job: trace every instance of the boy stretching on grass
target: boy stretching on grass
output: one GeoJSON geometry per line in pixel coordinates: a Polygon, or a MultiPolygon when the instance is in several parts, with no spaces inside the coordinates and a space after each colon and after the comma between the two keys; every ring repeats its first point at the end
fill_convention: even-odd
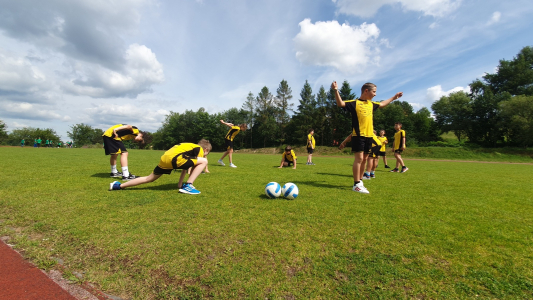
{"type": "Polygon", "coordinates": [[[230,165],[229,166],[233,168],[237,168],[237,166],[232,163],[232,157],[234,145],[233,141],[236,135],[241,131],[245,131],[247,127],[247,125],[245,124],[241,124],[237,126],[231,123],[224,122],[224,120],[220,120],[221,123],[229,127],[230,127],[230,129],[226,135],[225,138],[225,142],[227,149],[224,153],[222,157],[218,160],[218,163],[223,166],[225,166],[223,160],[226,156],[226,154],[229,158],[230,165]]]}
{"type": "Polygon", "coordinates": [[[109,190],[118,190],[138,185],[152,182],[156,180],[164,174],[171,174],[172,170],[182,169],[178,184],[179,192],[194,195],[201,193],[193,185],[196,178],[200,175],[207,165],[208,161],[205,157],[210,151],[212,147],[209,141],[202,139],[197,144],[189,143],[181,143],[173,147],[164,153],[161,157],[160,161],[151,174],[145,177],[139,177],[125,183],[121,183],[117,181],[111,182],[109,190]],[[187,171],[192,166],[192,171],[186,183],[182,184],[187,171]]]}
{"type": "Polygon", "coordinates": [[[392,97],[381,102],[371,102],[376,95],[377,86],[372,83],[365,83],[361,88],[361,96],[359,99],[343,101],[338,90],[338,84],[334,81],[331,86],[335,93],[336,102],[338,107],[341,107],[350,112],[352,117],[352,152],[354,152],[354,162],[352,167],[354,184],[352,190],[356,192],[369,194],[369,192],[364,186],[362,180],[366,161],[372,144],[373,130],[373,111],[381,107],[385,107],[393,101],[403,96],[403,92],[398,92],[392,97]]]}
{"type": "Polygon", "coordinates": [[[128,164],[128,153],[122,141],[132,139],[136,142],[144,142],[142,133],[135,126],[124,124],[117,124],[106,130],[103,135],[103,140],[105,155],[110,155],[111,172],[110,177],[122,177],[123,180],[131,180],[136,178],[136,176],[129,173],[128,164]],[[122,173],[116,169],[117,159],[119,153],[121,156],[120,160],[122,169],[122,173]]]}
{"type": "Polygon", "coordinates": [[[280,166],[277,168],[281,168],[291,166],[289,165],[293,164],[293,169],[296,169],[296,165],[297,157],[291,147],[292,146],[287,146],[285,149],[284,153],[282,154],[282,158],[280,166]]]}
{"type": "Polygon", "coordinates": [[[405,140],[405,131],[401,129],[402,127],[402,123],[398,122],[396,122],[394,126],[396,132],[394,136],[394,155],[396,159],[396,164],[395,169],[394,169],[389,172],[398,172],[403,173],[407,171],[408,169],[405,165],[401,156],[402,152],[404,151],[406,147],[405,140]],[[399,172],[399,167],[401,164],[402,168],[399,172]]]}

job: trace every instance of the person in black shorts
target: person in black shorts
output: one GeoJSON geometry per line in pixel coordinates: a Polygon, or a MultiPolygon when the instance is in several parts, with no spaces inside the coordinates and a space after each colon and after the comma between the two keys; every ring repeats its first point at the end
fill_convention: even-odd
{"type": "Polygon", "coordinates": [[[143,135],[136,126],[125,124],[118,124],[111,127],[104,132],[103,137],[104,149],[106,155],[111,155],[110,159],[111,171],[111,177],[122,177],[123,180],[130,180],[135,179],[135,175],[130,174],[128,167],[128,153],[122,141],[127,140],[133,140],[136,142],[143,142],[143,135]],[[122,172],[118,172],[116,168],[117,158],[120,153],[121,157],[120,162],[121,162],[122,172]]]}

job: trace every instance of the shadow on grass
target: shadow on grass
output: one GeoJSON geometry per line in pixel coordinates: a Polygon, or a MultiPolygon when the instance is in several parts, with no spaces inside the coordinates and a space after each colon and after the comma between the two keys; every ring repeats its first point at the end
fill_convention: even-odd
{"type": "Polygon", "coordinates": [[[346,177],[350,177],[350,178],[354,176],[351,174],[347,175],[345,174],[329,173],[319,173],[321,172],[315,174],[322,175],[335,176],[346,177]]]}
{"type": "Polygon", "coordinates": [[[90,176],[92,177],[103,178],[107,178],[112,180],[115,178],[111,177],[110,178],[110,173],[96,173],[90,176]]]}
{"type": "Polygon", "coordinates": [[[172,183],[160,185],[156,183],[157,184],[149,185],[152,183],[148,183],[142,185],[131,187],[124,190],[165,190],[163,191],[170,190],[175,190],[178,194],[179,192],[178,183],[172,183]]]}
{"type": "MultiPolygon", "coordinates": [[[[346,184],[340,185],[334,185],[327,183],[323,183],[315,181],[291,181],[297,185],[306,185],[314,187],[330,188],[337,189],[346,189],[347,185],[346,184]]],[[[342,176],[344,175],[339,175],[342,176]]]]}

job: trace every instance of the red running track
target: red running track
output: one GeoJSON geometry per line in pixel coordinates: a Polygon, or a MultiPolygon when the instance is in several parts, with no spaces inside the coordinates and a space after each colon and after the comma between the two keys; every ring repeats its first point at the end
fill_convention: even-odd
{"type": "Polygon", "coordinates": [[[0,241],[0,300],[77,300],[63,289],[38,268],[23,259],[21,255],[12,249],[2,241],[0,241]]]}

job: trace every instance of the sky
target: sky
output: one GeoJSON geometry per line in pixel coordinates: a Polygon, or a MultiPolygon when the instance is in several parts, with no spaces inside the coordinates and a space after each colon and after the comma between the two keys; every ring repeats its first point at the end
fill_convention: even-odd
{"type": "Polygon", "coordinates": [[[405,94],[401,100],[410,103],[416,111],[455,91],[468,90],[468,84],[488,73],[494,73],[501,59],[512,60],[524,46],[533,46],[533,2],[529,0],[498,1],[492,0],[324,0],[76,0],[0,0],[0,119],[6,123],[8,131],[22,127],[53,128],[65,142],[71,126],[82,123],[104,130],[115,124],[132,124],[143,130],[155,132],[170,112],[196,111],[202,107],[210,114],[241,107],[250,92],[256,96],[265,85],[274,95],[282,80],[286,80],[292,90],[292,102],[297,106],[306,79],[316,94],[322,85],[327,89],[332,82],[347,80],[357,95],[362,84],[369,81],[378,85],[376,100],[386,100],[401,90],[405,94]]]}

